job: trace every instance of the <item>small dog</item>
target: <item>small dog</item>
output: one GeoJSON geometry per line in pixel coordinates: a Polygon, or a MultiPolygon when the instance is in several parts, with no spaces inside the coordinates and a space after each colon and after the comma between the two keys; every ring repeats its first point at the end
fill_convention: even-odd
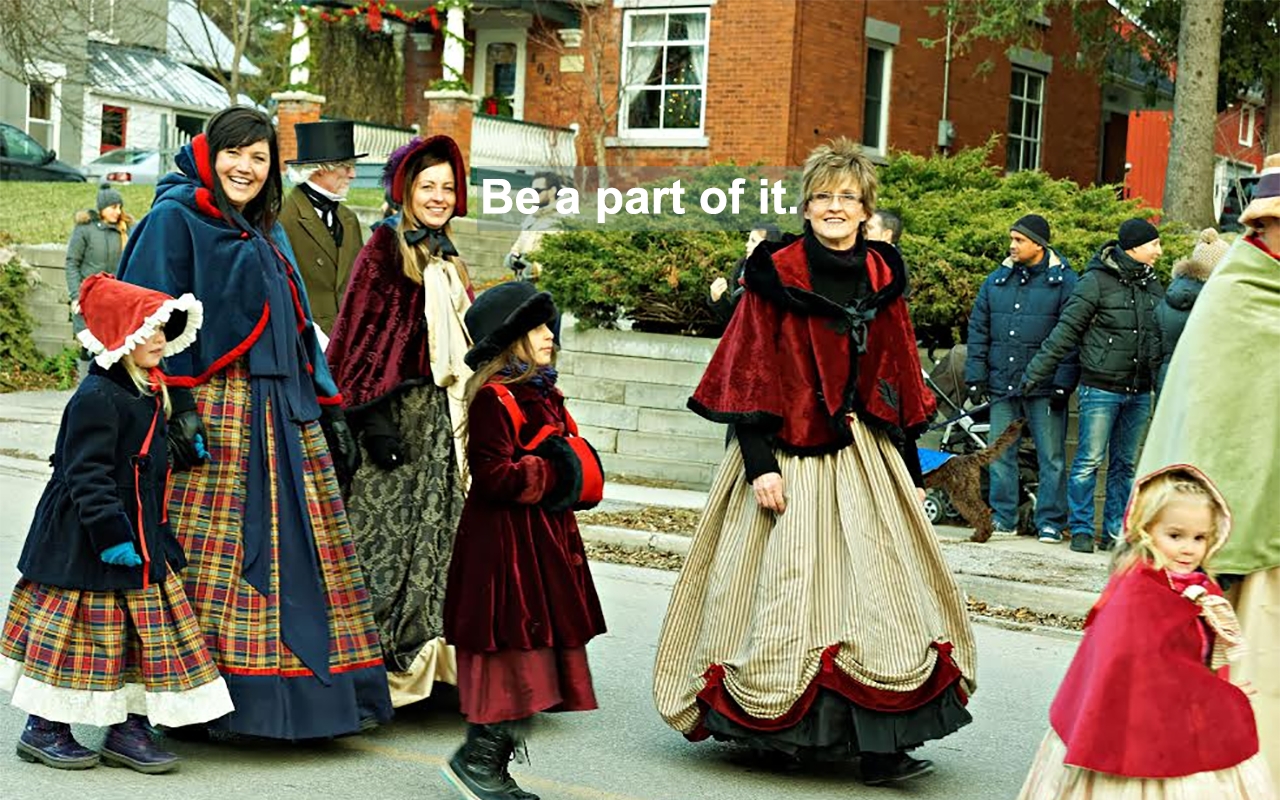
{"type": "Polygon", "coordinates": [[[994,530],[992,511],[981,494],[981,468],[990,464],[1021,435],[1026,419],[1020,418],[1013,421],[988,447],[974,453],[953,457],[924,476],[925,488],[939,488],[946,492],[956,510],[975,529],[970,541],[981,543],[988,541],[994,530]]]}

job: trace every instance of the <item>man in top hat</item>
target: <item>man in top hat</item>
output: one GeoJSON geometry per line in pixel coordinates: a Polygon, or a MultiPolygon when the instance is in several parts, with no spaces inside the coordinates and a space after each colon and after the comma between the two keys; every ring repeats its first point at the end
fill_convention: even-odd
{"type": "Polygon", "coordinates": [[[1173,464],[1193,464],[1213,479],[1233,514],[1231,537],[1211,561],[1212,570],[1222,576],[1240,619],[1245,649],[1232,667],[1231,678],[1249,680],[1258,692],[1253,698],[1260,748],[1274,775],[1280,775],[1280,631],[1280,445],[1280,405],[1275,400],[1280,381],[1280,205],[1280,155],[1268,156],[1251,201],[1239,219],[1246,228],[1219,262],[1198,296],[1172,357],[1139,465],[1139,475],[1173,464]]]}
{"type": "Polygon", "coordinates": [[[280,220],[292,246],[311,304],[315,325],[327,335],[331,331],[356,258],[364,243],[361,228],[355,213],[341,205],[355,175],[355,161],[365,155],[354,153],[353,123],[349,121],[322,121],[295,125],[298,149],[297,158],[286,162],[290,179],[297,185],[283,201],[280,220]]]}

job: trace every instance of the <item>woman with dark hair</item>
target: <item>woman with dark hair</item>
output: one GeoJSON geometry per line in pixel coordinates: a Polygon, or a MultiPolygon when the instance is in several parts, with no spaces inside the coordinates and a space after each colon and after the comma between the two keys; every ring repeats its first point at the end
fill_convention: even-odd
{"type": "Polygon", "coordinates": [[[473,299],[468,273],[450,238],[450,219],[466,215],[466,168],[457,144],[447,136],[417,138],[391,155],[382,177],[392,203],[402,206],[402,213],[376,228],[357,259],[326,351],[352,421],[361,436],[363,459],[346,500],[358,552],[373,601],[395,707],[428,697],[436,681],[456,683],[455,653],[443,638],[443,608],[448,571],[465,495],[460,428],[464,410],[464,388],[471,371],[464,359],[471,343],[463,318],[473,299]]]}
{"type": "Polygon", "coordinates": [[[338,736],[390,718],[390,701],[370,600],[358,564],[339,488],[339,476],[354,471],[358,454],[341,410],[342,401],[318,344],[306,294],[288,242],[276,220],[282,199],[275,128],[264,114],[247,107],[231,107],[212,117],[206,130],[177,154],[178,171],[161,178],[151,211],[139,225],[123,256],[122,279],[174,295],[191,292],[213,311],[194,346],[166,362],[173,409],[168,428],[171,459],[175,472],[168,506],[170,523],[187,553],[186,588],[214,658],[231,691],[236,710],[210,726],[219,730],[289,740],[338,736]]]}

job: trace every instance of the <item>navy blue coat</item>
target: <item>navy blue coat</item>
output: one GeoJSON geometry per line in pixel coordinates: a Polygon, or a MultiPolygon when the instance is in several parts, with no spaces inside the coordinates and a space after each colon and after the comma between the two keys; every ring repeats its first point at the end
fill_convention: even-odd
{"type": "Polygon", "coordinates": [[[163,520],[165,484],[168,468],[164,412],[159,412],[148,453],[139,455],[157,408],[157,397],[141,395],[119,363],[108,372],[94,364],[64,410],[52,462],[54,472],[40,500],[18,563],[21,574],[32,582],[72,589],[99,591],[142,588],[144,567],[151,583],[162,583],[169,570],[180,570],[187,564],[181,547],[163,520]],[[140,556],[144,554],[137,532],[144,529],[149,563],[136,567],[111,565],[101,562],[98,554],[118,544],[132,542],[140,556]],[[135,493],[135,460],[138,468],[135,493]]]}
{"type": "Polygon", "coordinates": [[[1173,279],[1161,304],[1155,308],[1156,321],[1161,333],[1161,363],[1158,375],[1157,386],[1162,385],[1178,341],[1200,292],[1213,269],[1198,262],[1188,260],[1178,263],[1173,270],[1173,279]]]}
{"type": "MultiPolygon", "coordinates": [[[[1059,319],[1061,312],[1077,283],[1078,276],[1055,250],[1047,249],[1047,262],[1028,268],[1006,259],[982,284],[969,319],[965,376],[966,383],[981,385],[996,397],[1017,390],[1025,369],[1059,319]]],[[[1080,371],[1078,355],[1074,352],[1061,362],[1051,383],[1038,388],[1035,394],[1048,395],[1058,388],[1070,394],[1079,382],[1080,371]]]]}

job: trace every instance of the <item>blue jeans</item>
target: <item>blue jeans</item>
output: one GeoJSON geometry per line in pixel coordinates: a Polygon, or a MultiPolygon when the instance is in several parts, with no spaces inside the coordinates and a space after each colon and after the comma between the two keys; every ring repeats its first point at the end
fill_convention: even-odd
{"type": "MultiPolygon", "coordinates": [[[[1067,524],[1065,446],[1067,415],[1065,406],[1059,410],[1052,409],[1049,397],[1016,398],[995,404],[990,411],[990,440],[994,441],[1014,419],[1024,416],[1027,420],[1037,453],[1039,485],[1036,497],[1035,523],[1038,531],[1048,528],[1061,532],[1067,524]]],[[[1016,442],[990,465],[989,501],[993,511],[996,528],[1005,531],[1016,530],[1018,517],[1019,487],[1018,446],[1016,442]]]]}
{"type": "Polygon", "coordinates": [[[1110,446],[1103,517],[1103,536],[1109,540],[1121,536],[1124,514],[1134,477],[1136,454],[1151,413],[1151,397],[1149,393],[1133,394],[1112,392],[1083,385],[1079,390],[1079,424],[1078,449],[1071,469],[1068,488],[1069,524],[1072,534],[1094,534],[1094,497],[1098,470],[1110,446]]]}

